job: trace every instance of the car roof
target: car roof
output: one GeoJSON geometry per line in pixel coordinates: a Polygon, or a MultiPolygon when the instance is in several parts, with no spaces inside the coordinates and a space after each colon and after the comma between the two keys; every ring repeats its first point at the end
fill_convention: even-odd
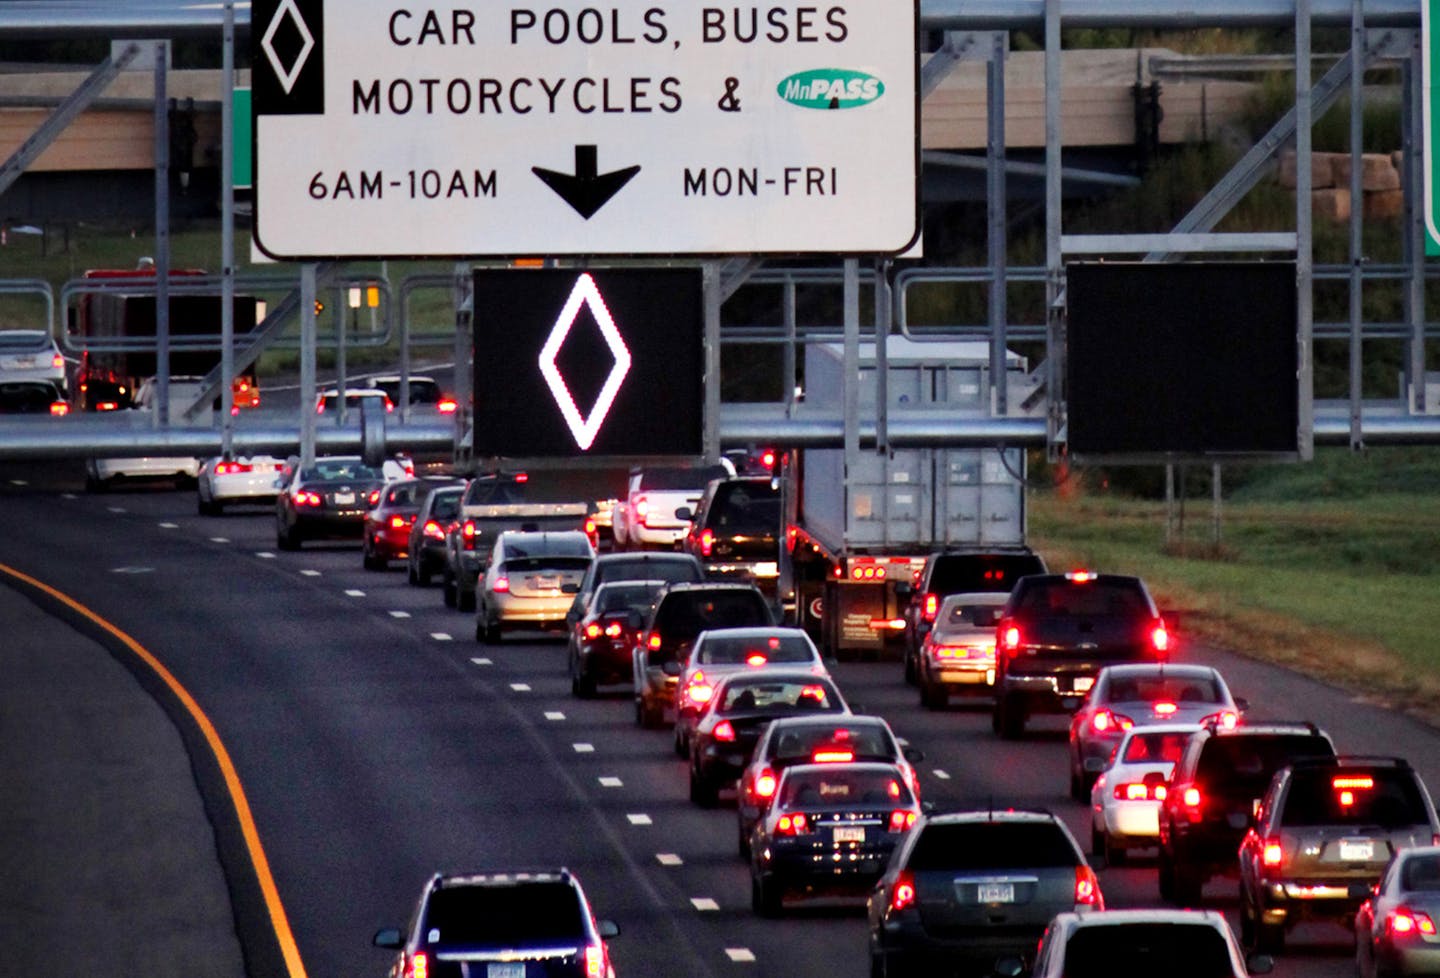
{"type": "Polygon", "coordinates": [[[1224,737],[1274,736],[1281,735],[1286,736],[1307,735],[1323,737],[1329,741],[1329,735],[1311,721],[1274,721],[1252,722],[1248,721],[1232,728],[1215,725],[1205,725],[1200,732],[1210,735],[1224,737]]]}
{"type": "Polygon", "coordinates": [[[809,637],[803,629],[785,626],[737,626],[711,629],[707,629],[699,634],[709,636],[742,638],[757,637],[809,637]]]}
{"type": "Polygon", "coordinates": [[[785,668],[767,668],[762,670],[751,669],[740,672],[729,672],[719,676],[716,683],[717,694],[720,686],[751,681],[766,683],[786,682],[827,683],[838,691],[838,684],[834,682],[833,677],[818,675],[810,671],[785,668]]]}
{"type": "Polygon", "coordinates": [[[676,582],[669,585],[666,590],[666,595],[711,591],[740,591],[747,592],[754,591],[758,593],[758,588],[751,584],[734,582],[699,581],[701,582],[676,582]]]}
{"type": "Polygon", "coordinates": [[[625,562],[648,563],[693,563],[696,559],[692,555],[678,552],[613,552],[597,556],[597,563],[621,563],[625,562]]]}
{"type": "Polygon", "coordinates": [[[852,770],[856,771],[893,773],[900,777],[900,772],[897,764],[881,761],[845,761],[841,762],[807,763],[786,765],[781,773],[781,780],[790,775],[839,770],[852,770]]]}
{"type": "Polygon", "coordinates": [[[1071,911],[1060,912],[1054,919],[1054,926],[1063,926],[1068,929],[1097,926],[1110,926],[1143,923],[1182,924],[1194,924],[1218,927],[1226,923],[1223,913],[1210,909],[1145,908],[1141,909],[1121,909],[1078,913],[1071,911]]]}
{"type": "Polygon", "coordinates": [[[1218,670],[1211,666],[1199,664],[1177,664],[1148,662],[1104,666],[1101,672],[1114,676],[1170,676],[1194,678],[1214,678],[1219,676],[1218,670]]]}
{"type": "MultiPolygon", "coordinates": [[[[850,725],[866,723],[889,729],[889,724],[883,717],[872,714],[852,714],[841,717],[814,715],[799,715],[779,717],[770,722],[767,729],[783,729],[794,727],[814,725],[819,726],[832,726],[838,723],[850,725]]],[[[779,670],[768,670],[767,675],[773,675],[779,670]]]]}
{"type": "Polygon", "coordinates": [[[625,578],[621,579],[601,582],[596,589],[597,593],[602,590],[617,589],[632,587],[663,587],[667,582],[662,580],[625,578]]]}
{"type": "Polygon", "coordinates": [[[941,609],[957,605],[976,604],[1003,605],[1009,597],[1009,592],[999,591],[989,592],[965,592],[946,595],[941,604],[941,609]]]}
{"type": "Polygon", "coordinates": [[[506,530],[500,534],[499,540],[508,540],[512,542],[543,542],[552,541],[567,542],[577,538],[588,539],[584,532],[579,530],[546,530],[542,531],[506,530]]]}
{"type": "Polygon", "coordinates": [[[940,825],[1001,822],[1035,824],[1048,823],[1061,824],[1061,820],[1048,810],[1032,809],[995,808],[997,809],[938,812],[930,814],[926,819],[927,824],[940,825]]]}
{"type": "MultiPolygon", "coordinates": [[[[366,379],[368,383],[393,382],[399,382],[402,376],[398,374],[388,374],[374,375],[366,379]]],[[[433,377],[426,375],[420,375],[412,373],[409,378],[412,382],[419,381],[433,383],[435,382],[433,377]]]]}
{"type": "Polygon", "coordinates": [[[574,882],[573,874],[565,867],[538,868],[470,871],[458,873],[437,873],[432,879],[432,885],[436,888],[447,888],[473,886],[511,885],[534,882],[548,883],[561,882],[570,883],[574,882]]]}

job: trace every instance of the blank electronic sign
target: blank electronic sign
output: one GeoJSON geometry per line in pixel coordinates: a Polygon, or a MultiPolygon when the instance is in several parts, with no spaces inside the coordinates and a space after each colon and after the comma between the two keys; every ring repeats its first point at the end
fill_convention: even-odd
{"type": "Polygon", "coordinates": [[[1170,263],[1107,262],[1070,264],[1067,268],[1067,403],[1068,445],[1073,456],[1143,460],[1189,456],[1214,460],[1216,456],[1298,457],[1300,407],[1296,271],[1293,262],[1210,262],[1170,263]]]}
{"type": "Polygon", "coordinates": [[[699,269],[611,270],[504,269],[474,272],[474,327],[475,455],[519,458],[608,456],[701,455],[703,443],[704,384],[702,275],[699,269]]]}

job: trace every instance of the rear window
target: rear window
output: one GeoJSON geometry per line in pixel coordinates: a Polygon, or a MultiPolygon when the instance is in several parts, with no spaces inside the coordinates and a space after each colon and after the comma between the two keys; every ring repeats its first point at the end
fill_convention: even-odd
{"type": "Polygon", "coordinates": [[[35,352],[47,349],[52,345],[49,336],[44,333],[33,331],[18,331],[0,330],[0,353],[35,352]]]}
{"type": "Polygon", "coordinates": [[[955,554],[935,557],[930,579],[930,591],[943,594],[978,592],[1010,592],[1019,577],[1045,573],[1046,569],[1041,558],[1032,554],[955,554]]]}
{"type": "Polygon", "coordinates": [[[1111,702],[1128,702],[1132,701],[1186,703],[1220,703],[1220,693],[1218,685],[1213,679],[1206,677],[1187,678],[1183,677],[1154,675],[1150,676],[1112,676],[1107,682],[1107,700],[1111,702]]]}
{"type": "Polygon", "coordinates": [[[816,680],[794,681],[774,681],[747,680],[727,684],[722,698],[716,709],[721,714],[732,713],[773,711],[779,713],[787,713],[797,710],[837,711],[842,709],[837,692],[827,683],[816,680]]]}
{"type": "Polygon", "coordinates": [[[389,490],[384,501],[389,505],[405,506],[417,504],[423,494],[425,487],[420,483],[410,483],[395,486],[389,490]]]}
{"type": "Polygon", "coordinates": [[[848,724],[836,723],[797,725],[784,729],[771,741],[771,759],[781,762],[789,762],[818,760],[816,752],[839,753],[850,753],[855,760],[889,759],[897,755],[894,742],[887,730],[876,724],[848,724]]]}
{"type": "Polygon", "coordinates": [[[729,483],[718,487],[709,511],[709,527],[731,533],[743,532],[747,533],[774,534],[778,532],[780,521],[780,501],[778,488],[768,483],[729,483]]]}
{"type": "Polygon", "coordinates": [[[602,588],[597,592],[596,609],[599,614],[632,609],[647,610],[652,606],[662,585],[658,583],[648,584],[621,584],[612,584],[602,588]]]}
{"type": "Polygon", "coordinates": [[[652,560],[608,561],[597,569],[597,583],[621,580],[657,580],[674,583],[700,582],[704,577],[691,560],[652,560]]]}
{"type": "Polygon", "coordinates": [[[988,627],[998,623],[1003,606],[999,604],[958,604],[951,607],[941,624],[953,626],[988,627]]]}
{"type": "Polygon", "coordinates": [[[1169,978],[1232,978],[1235,972],[1227,942],[1215,927],[1197,924],[1130,923],[1122,925],[1089,926],[1078,929],[1066,943],[1063,975],[1067,978],[1123,978],[1164,974],[1169,978]]]}
{"type": "Polygon", "coordinates": [[[1440,855],[1427,855],[1417,856],[1411,855],[1405,862],[1401,882],[1404,890],[1427,892],[1440,892],[1440,855]]]}
{"type": "Polygon", "coordinates": [[[1212,737],[1204,746],[1197,767],[1197,778],[1212,792],[1233,790],[1238,794],[1261,795],[1275,772],[1299,758],[1333,756],[1333,749],[1325,738],[1297,733],[1293,735],[1248,735],[1212,737]]]}
{"type": "Polygon", "coordinates": [[[691,640],[703,630],[771,624],[769,610],[762,595],[757,592],[738,590],[722,592],[706,591],[666,596],[658,612],[656,624],[664,637],[679,640],[691,640]]]}
{"type": "Polygon", "coordinates": [[[528,540],[522,536],[509,537],[502,541],[506,560],[529,557],[584,557],[581,567],[587,567],[592,558],[592,551],[584,535],[576,534],[572,536],[537,536],[532,540],[528,540]]]}
{"type": "Polygon", "coordinates": [[[1281,822],[1288,827],[1343,825],[1376,825],[1386,829],[1428,824],[1429,816],[1414,775],[1409,771],[1393,769],[1363,769],[1326,767],[1317,769],[1301,769],[1294,772],[1284,805],[1281,822]]]}
{"type": "Polygon", "coordinates": [[[1108,582],[1094,581],[1079,583],[1061,579],[1031,583],[1017,597],[1017,610],[1045,615],[1068,615],[1095,618],[1133,618],[1149,616],[1150,608],[1144,594],[1137,585],[1123,582],[1108,582]]]}
{"type": "Polygon", "coordinates": [[[896,772],[837,768],[821,771],[809,771],[787,774],[780,795],[780,804],[785,807],[908,804],[912,802],[911,792],[896,772]]]}
{"type": "Polygon", "coordinates": [[[562,555],[541,555],[506,560],[503,565],[506,574],[514,574],[541,571],[577,571],[582,572],[588,568],[589,562],[588,558],[562,555]]]}
{"type": "Polygon", "coordinates": [[[1127,744],[1122,759],[1125,763],[1178,762],[1190,737],[1189,733],[1168,732],[1166,733],[1147,733],[1133,734],[1127,744]]]}
{"type": "Polygon", "coordinates": [[[1054,867],[1079,865],[1080,860],[1074,845],[1055,824],[1044,822],[968,822],[955,824],[931,824],[926,826],[909,859],[908,868],[917,871],[935,870],[952,871],[990,871],[1021,867],[1054,867]]]}
{"type": "Polygon", "coordinates": [[[431,895],[421,935],[430,946],[491,946],[522,947],[545,942],[577,942],[585,935],[582,913],[577,893],[567,884],[556,882],[516,885],[470,886],[436,890],[431,895]]]}
{"type": "Polygon", "coordinates": [[[451,519],[458,515],[460,508],[461,492],[444,492],[437,494],[431,508],[432,517],[438,519],[451,519]]]}
{"type": "Polygon", "coordinates": [[[46,384],[16,383],[14,384],[0,384],[0,412],[11,413],[48,413],[50,404],[60,398],[55,388],[46,384]]]}
{"type": "MultiPolygon", "coordinates": [[[[440,390],[436,381],[411,378],[410,383],[410,404],[422,404],[437,403],[440,397],[440,390]]],[[[395,403],[400,403],[401,384],[399,380],[374,381],[373,386],[382,391],[395,403]]]]}
{"type": "Polygon", "coordinates": [[[301,474],[302,481],[362,481],[366,480],[381,481],[383,477],[382,473],[357,461],[353,462],[328,462],[322,461],[311,467],[304,469],[301,474]]]}
{"type": "Polygon", "coordinates": [[[798,636],[760,636],[738,637],[713,635],[707,637],[697,656],[698,662],[705,664],[736,664],[745,663],[758,656],[765,663],[811,663],[817,658],[812,647],[805,639],[798,636]]]}
{"type": "Polygon", "coordinates": [[[711,480],[728,477],[729,473],[722,465],[701,468],[677,467],[647,468],[640,473],[640,489],[663,491],[672,490],[681,491],[686,490],[703,491],[711,480]]]}

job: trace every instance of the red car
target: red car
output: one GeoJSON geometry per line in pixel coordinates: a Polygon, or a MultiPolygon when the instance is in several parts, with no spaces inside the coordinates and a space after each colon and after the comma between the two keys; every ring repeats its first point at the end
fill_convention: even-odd
{"type": "Polygon", "coordinates": [[[411,530],[421,505],[433,485],[422,479],[407,479],[390,483],[381,491],[378,503],[366,514],[363,535],[363,563],[367,570],[386,570],[391,560],[408,559],[411,530]]]}

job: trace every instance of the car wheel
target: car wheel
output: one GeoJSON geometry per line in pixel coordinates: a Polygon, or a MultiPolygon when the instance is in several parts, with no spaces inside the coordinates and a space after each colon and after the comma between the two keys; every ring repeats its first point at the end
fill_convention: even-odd
{"type": "Polygon", "coordinates": [[[593,699],[597,693],[596,684],[593,678],[585,673],[577,658],[572,664],[572,693],[575,697],[583,699],[593,699]]]}
{"type": "Polygon", "coordinates": [[[716,787],[698,774],[693,764],[690,771],[689,788],[690,800],[704,809],[712,807],[718,802],[718,791],[716,787]]]}
{"type": "Polygon", "coordinates": [[[218,501],[212,500],[207,500],[201,497],[197,494],[197,498],[198,502],[197,507],[199,515],[206,516],[217,516],[221,515],[221,505],[218,501]]]}
{"type": "Polygon", "coordinates": [[[922,681],[920,697],[922,706],[934,710],[944,709],[948,704],[948,692],[943,684],[930,683],[922,681]]]}
{"type": "Polygon", "coordinates": [[[498,645],[502,643],[503,638],[501,622],[497,621],[487,622],[485,629],[484,639],[487,644],[498,645]]]}
{"type": "Polygon", "coordinates": [[[1283,949],[1285,941],[1285,930],[1283,924],[1265,924],[1262,919],[1260,908],[1246,896],[1242,884],[1241,891],[1241,918],[1242,944],[1255,953],[1270,954],[1279,954],[1283,949]],[[1245,934],[1248,929],[1250,939],[1249,943],[1245,943],[1245,934]]]}
{"type": "Polygon", "coordinates": [[[455,608],[457,601],[457,593],[456,584],[453,576],[447,567],[444,573],[442,584],[442,598],[446,607],[455,608]]]}
{"type": "Polygon", "coordinates": [[[1200,906],[1203,888],[1203,880],[1198,873],[1185,867],[1172,865],[1172,900],[1183,907],[1195,907],[1200,906]]]}
{"type": "Polygon", "coordinates": [[[1174,879],[1173,864],[1162,845],[1158,859],[1157,877],[1160,897],[1164,900],[1170,902],[1175,902],[1174,879]]]}
{"type": "Polygon", "coordinates": [[[904,668],[904,679],[907,684],[912,685],[916,685],[918,681],[918,673],[917,664],[914,656],[908,648],[905,653],[904,668]]]}
{"type": "Polygon", "coordinates": [[[410,585],[415,586],[419,586],[421,582],[415,566],[413,562],[407,562],[407,580],[410,585]]]}
{"type": "Polygon", "coordinates": [[[634,719],[637,726],[645,727],[645,709],[642,697],[637,696],[634,701],[634,719]]]}
{"type": "Polygon", "coordinates": [[[1018,740],[1024,736],[1026,721],[1024,707],[1019,698],[1013,695],[1006,695],[1001,697],[998,707],[1000,734],[1003,739],[1010,740],[1018,740]]]}
{"type": "Polygon", "coordinates": [[[680,725],[676,723],[673,741],[673,746],[676,756],[683,758],[687,757],[689,752],[686,740],[682,735],[680,725]]]}
{"type": "Polygon", "coordinates": [[[740,820],[738,824],[737,839],[737,850],[740,857],[745,859],[749,859],[752,853],[749,834],[743,820],[740,820]]]}
{"type": "Polygon", "coordinates": [[[1069,793],[1073,800],[1080,802],[1084,802],[1088,801],[1088,794],[1085,790],[1082,775],[1071,765],[1070,770],[1069,793]]]}
{"type": "Polygon", "coordinates": [[[1108,835],[1101,833],[1102,853],[1106,865],[1110,867],[1118,867],[1126,864],[1128,856],[1128,850],[1122,845],[1116,844],[1108,835]]]}
{"type": "Polygon", "coordinates": [[[286,528],[282,522],[277,529],[277,547],[283,551],[295,551],[300,549],[300,539],[294,528],[286,528]]]}
{"type": "Polygon", "coordinates": [[[476,596],[474,590],[465,588],[457,581],[455,590],[456,596],[456,602],[455,606],[458,610],[466,612],[475,610],[476,606],[476,596]]]}
{"type": "Polygon", "coordinates": [[[416,570],[414,583],[427,588],[432,582],[432,572],[422,562],[416,570]]]}
{"type": "Polygon", "coordinates": [[[752,908],[756,914],[763,917],[772,918],[780,916],[782,912],[782,898],[783,894],[779,885],[775,880],[766,881],[763,877],[752,875],[752,908]]]}
{"type": "Polygon", "coordinates": [[[379,571],[388,569],[388,561],[375,554],[370,546],[366,545],[363,550],[362,562],[365,569],[373,571],[379,571]]]}

